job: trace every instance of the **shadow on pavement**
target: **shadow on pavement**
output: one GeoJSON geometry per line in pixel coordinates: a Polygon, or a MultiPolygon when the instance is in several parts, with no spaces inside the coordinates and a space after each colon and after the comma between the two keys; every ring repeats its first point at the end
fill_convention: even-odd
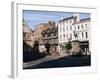
{"type": "Polygon", "coordinates": [[[91,64],[91,56],[89,55],[85,55],[87,56],[71,56],[67,57],[69,56],[61,58],[54,60],[49,61],[38,64],[39,65],[31,66],[23,69],[30,69],[43,68],[51,68],[64,67],[75,67],[86,66],[90,66],[91,64]]]}
{"type": "Polygon", "coordinates": [[[26,62],[35,60],[40,59],[46,56],[46,54],[44,53],[40,54],[42,53],[39,53],[33,52],[27,53],[28,52],[24,53],[23,57],[23,61],[26,62]]]}

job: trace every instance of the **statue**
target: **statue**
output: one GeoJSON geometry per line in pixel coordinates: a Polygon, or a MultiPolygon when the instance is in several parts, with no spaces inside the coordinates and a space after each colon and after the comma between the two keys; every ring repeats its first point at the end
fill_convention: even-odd
{"type": "Polygon", "coordinates": [[[73,31],[75,39],[76,40],[77,39],[78,41],[78,34],[74,31],[73,31]]]}

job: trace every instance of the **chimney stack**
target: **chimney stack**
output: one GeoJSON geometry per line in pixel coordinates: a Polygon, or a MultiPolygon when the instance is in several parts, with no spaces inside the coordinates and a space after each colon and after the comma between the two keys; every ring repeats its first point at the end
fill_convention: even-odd
{"type": "Polygon", "coordinates": [[[78,13],[74,13],[74,17],[76,17],[76,22],[79,22],[80,20],[80,14],[78,13]]]}

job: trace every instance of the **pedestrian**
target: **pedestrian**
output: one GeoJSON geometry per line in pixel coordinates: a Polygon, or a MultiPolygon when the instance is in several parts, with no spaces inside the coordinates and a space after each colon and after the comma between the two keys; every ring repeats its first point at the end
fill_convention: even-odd
{"type": "Polygon", "coordinates": [[[60,56],[60,48],[58,44],[57,44],[56,48],[57,46],[57,55],[60,56]]]}
{"type": "Polygon", "coordinates": [[[55,47],[55,53],[58,57],[59,55],[59,48],[58,43],[55,47]]]}
{"type": "Polygon", "coordinates": [[[40,53],[44,53],[46,51],[45,48],[44,44],[40,44],[39,47],[39,51],[40,53]]]}
{"type": "Polygon", "coordinates": [[[45,45],[46,50],[47,54],[51,55],[50,54],[50,45],[48,41],[45,45]]]}
{"type": "Polygon", "coordinates": [[[33,51],[37,53],[39,53],[39,43],[36,39],[33,46],[33,51]]]}

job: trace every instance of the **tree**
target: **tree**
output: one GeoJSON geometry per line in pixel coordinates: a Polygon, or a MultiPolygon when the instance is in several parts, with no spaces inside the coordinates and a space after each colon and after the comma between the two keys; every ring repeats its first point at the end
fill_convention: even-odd
{"type": "Polygon", "coordinates": [[[66,47],[68,54],[69,52],[69,51],[72,47],[72,45],[70,41],[69,42],[65,44],[65,49],[66,47]]]}

